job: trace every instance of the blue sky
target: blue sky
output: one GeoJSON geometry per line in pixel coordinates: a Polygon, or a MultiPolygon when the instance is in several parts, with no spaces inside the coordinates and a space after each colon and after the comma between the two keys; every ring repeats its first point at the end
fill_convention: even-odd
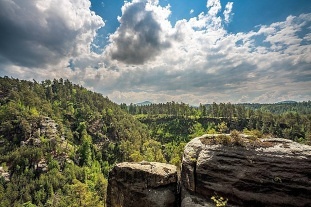
{"type": "Polygon", "coordinates": [[[148,100],[154,102],[178,101],[196,105],[200,103],[225,102],[254,102],[269,103],[287,100],[306,101],[311,99],[311,0],[262,0],[258,1],[248,0],[157,0],[135,0],[131,1],[109,0],[40,0],[34,1],[0,0],[0,45],[0,75],[32,80],[39,80],[58,78],[66,78],[104,95],[116,102],[136,103],[148,100]]]}
{"type": "MultiPolygon", "coordinates": [[[[234,6],[232,10],[234,17],[232,22],[226,26],[227,31],[231,33],[246,32],[253,30],[256,30],[256,26],[261,25],[266,25],[286,19],[287,16],[292,15],[298,15],[302,13],[309,13],[311,10],[311,5],[310,0],[273,0],[275,1],[267,0],[254,1],[250,0],[225,0],[220,2],[225,5],[229,2],[233,2],[234,6]]],[[[114,32],[119,25],[117,17],[122,15],[121,8],[125,2],[121,0],[93,0],[91,9],[103,18],[106,22],[106,26],[99,30],[100,37],[96,41],[103,46],[107,43],[106,39],[109,34],[114,32]]],[[[172,12],[169,18],[170,22],[174,25],[178,20],[185,19],[189,19],[198,15],[203,12],[206,12],[206,0],[200,0],[192,1],[190,0],[160,0],[159,3],[162,6],[167,6],[169,3],[172,12]]]]}

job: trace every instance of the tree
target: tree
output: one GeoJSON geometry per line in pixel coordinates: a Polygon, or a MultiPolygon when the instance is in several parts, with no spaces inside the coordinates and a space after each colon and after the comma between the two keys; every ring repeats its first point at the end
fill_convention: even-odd
{"type": "Polygon", "coordinates": [[[144,158],[139,151],[135,150],[130,156],[131,161],[136,162],[144,161],[143,160],[144,158]]]}
{"type": "Polygon", "coordinates": [[[92,160],[92,152],[91,147],[92,143],[91,138],[88,134],[86,134],[82,136],[82,143],[80,149],[79,147],[80,161],[80,165],[82,165],[91,166],[92,160]]]}
{"type": "Polygon", "coordinates": [[[103,206],[99,199],[99,196],[93,193],[89,190],[87,185],[75,179],[74,181],[73,179],[73,184],[69,186],[70,194],[69,194],[71,199],[70,204],[71,202],[71,206],[75,207],[79,207],[98,206],[103,206]]]}
{"type": "Polygon", "coordinates": [[[162,148],[161,143],[154,140],[148,140],[143,144],[143,148],[144,158],[146,161],[165,162],[164,155],[163,157],[161,146],[162,148]]]}
{"type": "Polygon", "coordinates": [[[200,136],[201,136],[206,133],[204,129],[205,128],[203,128],[201,123],[198,122],[194,124],[191,130],[191,134],[190,137],[193,138],[200,136]]]}
{"type": "Polygon", "coordinates": [[[228,130],[227,124],[225,122],[221,122],[221,123],[217,125],[218,131],[221,133],[226,133],[228,130]]]}

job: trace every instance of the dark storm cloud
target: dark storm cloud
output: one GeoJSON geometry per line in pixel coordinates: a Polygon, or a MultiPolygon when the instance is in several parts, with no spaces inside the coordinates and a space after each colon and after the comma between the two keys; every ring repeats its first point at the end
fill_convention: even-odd
{"type": "MultiPolygon", "coordinates": [[[[74,3],[67,1],[63,1],[60,3],[53,1],[28,1],[13,0],[9,1],[0,1],[0,56],[7,61],[17,65],[28,67],[39,67],[48,64],[53,64],[57,63],[64,57],[78,53],[77,48],[79,48],[77,41],[83,32],[82,25],[90,29],[87,24],[83,24],[86,22],[84,18],[89,18],[91,24],[97,28],[103,25],[103,23],[90,14],[80,19],[75,20],[72,16],[73,12],[69,9],[76,9],[74,3]],[[80,25],[80,27],[72,27],[75,25],[73,21],[77,21],[76,25],[80,25]],[[64,8],[69,5],[71,8],[64,8]]],[[[82,8],[79,12],[89,10],[89,8],[82,8]]]]}
{"type": "Polygon", "coordinates": [[[158,55],[163,49],[170,47],[170,43],[162,40],[161,33],[161,27],[159,23],[155,18],[153,11],[147,11],[145,7],[146,7],[146,2],[137,2],[129,5],[124,9],[122,17],[119,20],[121,24],[116,33],[111,36],[112,46],[110,56],[114,59],[124,62],[128,64],[142,64],[158,55]]]}

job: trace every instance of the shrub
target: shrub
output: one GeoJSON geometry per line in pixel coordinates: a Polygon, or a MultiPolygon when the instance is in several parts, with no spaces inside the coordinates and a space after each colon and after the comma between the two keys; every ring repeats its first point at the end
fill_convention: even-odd
{"type": "Polygon", "coordinates": [[[235,130],[233,130],[230,135],[233,140],[233,143],[238,146],[244,146],[244,142],[241,136],[239,131],[235,130]]]}
{"type": "Polygon", "coordinates": [[[217,144],[222,144],[227,145],[231,143],[232,143],[231,137],[226,135],[218,135],[220,136],[216,136],[215,139],[215,140],[217,144]]]}
{"type": "Polygon", "coordinates": [[[228,199],[226,199],[220,196],[216,195],[215,195],[211,197],[211,200],[215,203],[216,207],[225,207],[227,205],[228,199]]]}

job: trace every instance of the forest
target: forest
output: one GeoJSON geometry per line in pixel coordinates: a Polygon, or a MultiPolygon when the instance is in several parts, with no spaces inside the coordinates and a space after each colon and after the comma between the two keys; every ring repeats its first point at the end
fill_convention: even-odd
{"type": "Polygon", "coordinates": [[[81,86],[62,79],[46,80],[41,82],[21,80],[7,77],[0,77],[0,206],[105,206],[108,173],[115,163],[126,161],[152,161],[165,162],[180,166],[183,149],[187,142],[193,138],[208,133],[229,133],[235,130],[258,137],[282,137],[306,144],[311,144],[311,102],[297,102],[270,104],[239,104],[223,103],[201,104],[197,107],[182,103],[171,102],[145,105],[140,106],[135,104],[117,104],[100,94],[88,90],[81,86]]]}
{"type": "Polygon", "coordinates": [[[124,104],[119,105],[122,109],[133,115],[141,122],[147,125],[152,133],[152,137],[157,139],[163,143],[171,140],[188,141],[193,137],[205,133],[230,133],[230,131],[235,130],[246,133],[255,132],[260,136],[271,137],[280,137],[293,140],[301,143],[310,144],[311,138],[311,101],[296,103],[298,102],[268,104],[254,104],[244,103],[246,104],[217,103],[202,105],[201,103],[197,108],[184,103],[178,103],[172,102],[139,106],[132,104],[128,106],[124,104]]]}

